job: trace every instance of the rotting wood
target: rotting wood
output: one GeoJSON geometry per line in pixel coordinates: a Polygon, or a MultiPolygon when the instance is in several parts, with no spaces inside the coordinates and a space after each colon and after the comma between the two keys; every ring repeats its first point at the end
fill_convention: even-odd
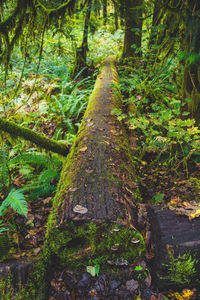
{"type": "MultiPolygon", "coordinates": [[[[91,247],[91,252],[95,252],[95,246],[90,244],[87,237],[83,234],[83,240],[80,239],[80,235],[74,227],[68,224],[72,221],[76,224],[80,224],[84,226],[84,232],[88,232],[89,237],[91,222],[98,225],[98,233],[100,235],[102,230],[106,230],[105,224],[100,224],[106,222],[107,224],[114,223],[134,229],[137,225],[137,203],[140,199],[139,191],[130,152],[130,148],[127,135],[123,123],[118,121],[116,116],[112,112],[114,108],[121,108],[121,102],[120,93],[118,89],[118,79],[116,69],[114,65],[114,60],[111,56],[105,62],[97,79],[93,92],[91,96],[78,133],[62,171],[53,205],[53,210],[49,219],[46,238],[45,247],[47,255],[46,260],[53,255],[57,265],[61,260],[63,266],[65,258],[63,253],[64,244],[69,249],[67,245],[84,243],[87,240],[83,247],[91,247]],[[73,244],[71,236],[68,242],[69,231],[74,231],[74,236],[78,236],[73,244]],[[78,208],[82,211],[78,214],[78,208]],[[87,222],[89,227],[83,224],[87,222]]],[[[108,231],[112,229],[108,224],[108,231]]]]}
{"type": "MultiPolygon", "coordinates": [[[[180,283],[176,283],[176,278],[170,281],[169,267],[170,257],[172,254],[175,259],[187,253],[194,259],[199,258],[200,252],[200,219],[198,218],[190,221],[186,216],[177,215],[174,211],[172,211],[168,208],[158,205],[160,206],[152,206],[148,208],[149,216],[149,220],[151,224],[152,236],[152,241],[154,245],[155,249],[155,254],[154,258],[150,261],[151,268],[151,272],[155,285],[161,290],[165,289],[174,288],[174,286],[181,288],[186,288],[187,286],[185,282],[180,283]]],[[[189,283],[190,288],[199,287],[199,268],[196,264],[196,274],[192,277],[192,281],[189,283]]],[[[183,268],[182,271],[187,278],[187,270],[183,268]]]]}

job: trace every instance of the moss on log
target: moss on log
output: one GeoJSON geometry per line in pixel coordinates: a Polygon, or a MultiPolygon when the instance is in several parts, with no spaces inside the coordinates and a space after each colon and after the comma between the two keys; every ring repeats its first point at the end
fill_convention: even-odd
{"type": "Polygon", "coordinates": [[[0,131],[3,131],[8,133],[13,136],[18,137],[20,137],[33,143],[40,147],[53,152],[60,154],[66,157],[69,151],[69,146],[63,143],[52,140],[48,138],[43,135],[36,132],[28,128],[22,127],[11,121],[3,120],[5,119],[0,118],[0,131]]]}
{"type": "Polygon", "coordinates": [[[116,107],[121,108],[121,100],[118,85],[118,80],[113,58],[109,58],[105,62],[98,77],[80,128],[62,171],[60,180],[53,205],[53,209],[48,222],[44,253],[46,262],[51,261],[58,267],[70,266],[72,268],[85,266],[90,262],[106,264],[109,259],[116,261],[119,257],[132,262],[144,249],[143,237],[134,229],[137,224],[137,203],[140,199],[137,181],[134,174],[134,169],[130,153],[130,149],[125,129],[122,123],[111,112],[116,107]],[[139,240],[138,245],[134,244],[134,239],[139,240]],[[113,250],[116,246],[117,250],[113,250]]]}

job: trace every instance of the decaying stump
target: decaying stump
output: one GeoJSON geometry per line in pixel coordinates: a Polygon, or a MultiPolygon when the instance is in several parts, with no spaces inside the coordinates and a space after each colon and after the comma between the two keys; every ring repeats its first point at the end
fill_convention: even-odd
{"type": "MultiPolygon", "coordinates": [[[[199,278],[199,263],[195,265],[196,267],[196,274],[193,276],[188,276],[190,282],[186,283],[184,278],[187,278],[187,269],[183,267],[184,259],[178,261],[182,263],[183,283],[176,282],[178,278],[170,278],[169,266],[171,259],[181,257],[185,254],[191,255],[192,259],[199,259],[200,249],[200,219],[198,218],[190,221],[186,216],[177,215],[176,213],[168,208],[161,206],[155,206],[150,208],[150,219],[152,227],[152,238],[155,244],[155,256],[152,262],[152,275],[156,284],[159,289],[180,287],[185,288],[199,287],[198,276],[199,278]]],[[[176,268],[175,264],[173,268],[176,268]]],[[[176,274],[175,270],[174,274],[176,274]]]]}

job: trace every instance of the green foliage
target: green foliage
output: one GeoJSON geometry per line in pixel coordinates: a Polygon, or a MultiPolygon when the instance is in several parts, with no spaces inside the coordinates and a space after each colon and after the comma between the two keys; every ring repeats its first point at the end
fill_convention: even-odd
{"type": "Polygon", "coordinates": [[[188,112],[181,113],[183,104],[176,90],[176,86],[172,83],[170,79],[173,75],[173,73],[177,66],[175,62],[171,61],[165,67],[160,69],[158,65],[153,74],[142,66],[135,69],[128,70],[122,73],[121,88],[124,93],[126,106],[131,108],[126,118],[123,112],[116,112],[118,119],[127,119],[129,130],[136,130],[141,137],[138,152],[140,152],[140,158],[147,152],[154,152],[158,153],[157,160],[162,156],[165,160],[165,164],[169,166],[183,162],[187,170],[187,161],[195,153],[199,152],[200,148],[200,129],[195,125],[195,120],[187,117],[188,112]]]}
{"type": "Polygon", "coordinates": [[[167,279],[172,283],[179,286],[181,285],[182,286],[190,284],[194,278],[196,271],[195,267],[197,262],[197,260],[192,258],[192,257],[189,252],[182,255],[183,256],[179,255],[176,259],[171,253],[170,257],[169,264],[165,265],[167,267],[168,273],[167,279]]]}
{"type": "MultiPolygon", "coordinates": [[[[192,183],[195,189],[196,189],[199,195],[200,192],[200,180],[198,178],[194,177],[191,177],[187,180],[192,183]]],[[[198,202],[199,200],[199,196],[197,200],[198,202]]]]}
{"type": "MultiPolygon", "coordinates": [[[[30,165],[35,166],[36,169],[40,176],[34,176],[33,173],[35,169],[34,168],[28,169],[30,171],[27,175],[27,179],[29,179],[29,183],[26,184],[22,189],[24,193],[27,193],[28,200],[34,200],[40,197],[47,196],[53,193],[56,189],[56,183],[58,182],[61,168],[62,168],[62,161],[55,155],[50,156],[44,153],[31,152],[27,153],[23,153],[16,156],[10,160],[10,165],[16,167],[16,164],[22,165],[26,165],[30,168],[30,165]],[[41,169],[45,169],[42,171],[41,173],[41,169]]],[[[25,170],[20,167],[19,171],[21,174],[21,170],[25,170]]]]}
{"type": "Polygon", "coordinates": [[[152,199],[153,204],[157,205],[158,204],[162,202],[164,198],[164,194],[163,193],[159,193],[159,194],[154,195],[152,199]]]}
{"type": "MultiPolygon", "coordinates": [[[[6,231],[8,231],[8,228],[5,228],[3,223],[1,219],[0,221],[0,234],[6,231]]],[[[1,249],[0,251],[1,253],[1,249]]]]}
{"type": "Polygon", "coordinates": [[[13,158],[10,159],[9,164],[11,166],[16,166],[16,164],[31,164],[36,165],[42,167],[55,166],[53,167],[61,168],[62,166],[62,161],[55,156],[49,156],[49,155],[45,153],[35,152],[30,152],[26,153],[23,153],[18,155],[13,158]]]}
{"type": "Polygon", "coordinates": [[[17,189],[19,190],[11,190],[7,197],[5,198],[0,207],[0,216],[2,217],[5,213],[8,207],[12,208],[14,211],[22,215],[27,216],[28,209],[26,200],[23,193],[21,189],[17,189]]]}
{"type": "Polygon", "coordinates": [[[106,224],[108,223],[95,224],[94,222],[86,223],[77,226],[77,224],[67,222],[61,226],[66,230],[62,230],[55,228],[51,231],[51,235],[48,239],[48,245],[45,243],[46,258],[47,260],[49,254],[55,255],[55,261],[64,266],[69,265],[73,268],[78,269],[83,266],[84,270],[87,265],[95,265],[100,264],[100,268],[108,269],[109,267],[107,260],[112,260],[114,264],[121,260],[126,260],[129,262],[133,261],[136,257],[143,254],[145,247],[143,238],[141,234],[124,226],[116,224],[106,224]],[[84,249],[90,249],[86,252],[86,256],[81,254],[84,253],[84,249]]]}
{"type": "MultiPolygon", "coordinates": [[[[24,196],[22,189],[14,190],[13,188],[9,193],[8,195],[3,201],[0,206],[0,218],[4,218],[3,219],[3,221],[0,219],[0,234],[4,232],[9,230],[9,228],[4,227],[4,224],[6,224],[6,226],[11,225],[4,215],[5,215],[8,209],[9,208],[13,209],[14,212],[25,216],[26,217],[27,217],[28,207],[27,202],[24,196]]],[[[2,256],[4,252],[7,252],[7,248],[5,245],[9,242],[7,241],[4,245],[3,241],[8,237],[4,235],[1,237],[0,238],[0,245],[1,243],[0,252],[0,256],[2,256]]]]}

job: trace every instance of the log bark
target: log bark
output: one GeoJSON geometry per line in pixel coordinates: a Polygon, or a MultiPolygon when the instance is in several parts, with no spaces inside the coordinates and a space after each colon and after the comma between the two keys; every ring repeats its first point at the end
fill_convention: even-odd
{"type": "Polygon", "coordinates": [[[103,220],[116,221],[120,219],[128,225],[134,220],[131,212],[131,208],[136,206],[136,201],[138,201],[139,193],[132,163],[127,135],[124,127],[112,113],[113,109],[121,106],[119,92],[116,86],[118,81],[115,67],[111,58],[106,61],[102,70],[96,82],[94,90],[90,98],[86,112],[76,139],[62,171],[57,193],[55,198],[53,215],[56,216],[54,225],[62,224],[64,220],[76,219],[87,220],[103,220]],[[76,214],[73,209],[77,204],[86,207],[89,211],[85,214],[76,214]]]}
{"type": "Polygon", "coordinates": [[[51,139],[28,128],[26,128],[22,126],[20,126],[15,123],[11,121],[3,120],[5,119],[0,118],[0,131],[2,131],[6,132],[15,137],[20,137],[33,143],[40,147],[53,152],[60,154],[66,157],[69,151],[69,147],[65,144],[51,139]]]}

